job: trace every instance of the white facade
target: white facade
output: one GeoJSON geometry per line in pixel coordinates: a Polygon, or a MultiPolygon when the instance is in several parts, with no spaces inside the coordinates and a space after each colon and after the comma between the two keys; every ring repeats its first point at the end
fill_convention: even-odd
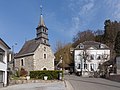
{"type": "MultiPolygon", "coordinates": [[[[92,41],[87,41],[82,44],[81,42],[76,48],[75,47],[74,54],[75,70],[75,72],[82,72],[80,71],[85,72],[83,71],[88,72],[97,71],[98,69],[99,64],[101,64],[106,61],[110,59],[110,51],[108,47],[107,46],[100,43],[99,43],[92,41]]],[[[82,74],[84,74],[83,72],[82,74]]]]}
{"type": "Polygon", "coordinates": [[[8,85],[7,84],[7,60],[8,50],[11,49],[7,46],[6,48],[6,45],[0,38],[0,83],[3,83],[4,86],[8,85]]]}

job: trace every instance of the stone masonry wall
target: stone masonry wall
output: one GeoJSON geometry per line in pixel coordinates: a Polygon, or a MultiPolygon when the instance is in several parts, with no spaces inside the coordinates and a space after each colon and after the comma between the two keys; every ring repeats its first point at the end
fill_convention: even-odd
{"type": "Polygon", "coordinates": [[[51,48],[48,46],[41,44],[40,45],[37,49],[34,54],[34,65],[35,69],[33,70],[43,70],[43,68],[46,68],[48,70],[54,70],[54,58],[55,58],[53,53],[52,52],[51,48]],[[44,54],[46,54],[46,59],[44,59],[44,54]]]}
{"type": "Polygon", "coordinates": [[[21,67],[28,71],[33,71],[34,70],[33,59],[33,55],[24,57],[16,59],[15,60],[15,67],[20,69],[21,67]],[[21,66],[21,59],[25,60],[24,61],[24,66],[21,66]]]}

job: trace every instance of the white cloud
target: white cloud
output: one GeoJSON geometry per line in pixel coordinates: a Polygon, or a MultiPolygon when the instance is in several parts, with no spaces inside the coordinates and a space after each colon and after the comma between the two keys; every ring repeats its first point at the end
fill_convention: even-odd
{"type": "Polygon", "coordinates": [[[108,8],[108,11],[106,12],[110,13],[112,18],[116,20],[120,20],[120,0],[104,0],[105,3],[107,7],[105,8],[108,8]]]}
{"type": "Polygon", "coordinates": [[[120,20],[120,2],[115,5],[115,10],[113,16],[114,18],[120,20]]]}
{"type": "Polygon", "coordinates": [[[86,25],[86,23],[85,23],[87,18],[86,18],[89,13],[87,13],[93,11],[93,9],[95,2],[94,4],[95,0],[75,0],[77,1],[73,0],[70,0],[69,3],[68,8],[69,6],[69,10],[70,8],[72,12],[71,24],[72,24],[70,29],[71,31],[70,30],[71,34],[75,34],[77,32],[81,29],[81,27],[86,25]]]}
{"type": "Polygon", "coordinates": [[[89,11],[92,10],[92,9],[94,5],[94,3],[92,2],[89,3],[84,5],[80,13],[85,14],[89,11]]]}
{"type": "Polygon", "coordinates": [[[79,17],[75,16],[76,17],[72,17],[72,21],[71,22],[72,24],[69,30],[69,36],[72,37],[74,36],[72,35],[75,35],[80,29],[81,24],[80,26],[81,22],[81,21],[79,17]]]}
{"type": "Polygon", "coordinates": [[[73,22],[74,29],[79,29],[80,23],[80,18],[78,17],[73,17],[72,20],[72,24],[73,22]]]}

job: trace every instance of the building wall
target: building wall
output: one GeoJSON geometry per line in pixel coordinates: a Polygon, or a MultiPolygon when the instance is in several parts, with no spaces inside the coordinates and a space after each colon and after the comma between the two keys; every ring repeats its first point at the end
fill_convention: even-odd
{"type": "MultiPolygon", "coordinates": [[[[88,56],[86,62],[88,71],[91,71],[91,66],[94,70],[95,72],[98,68],[99,64],[101,64],[106,61],[110,59],[110,50],[106,49],[100,50],[90,49],[92,50],[88,50],[84,51],[84,53],[85,51],[88,56]],[[102,56],[103,55],[109,55],[107,59],[106,59],[100,58],[102,59],[98,59],[97,60],[98,56],[102,56]],[[94,59],[91,59],[90,57],[92,54],[94,59]]],[[[82,70],[84,71],[85,70],[84,67],[84,63],[83,54],[83,50],[76,50],[74,51],[74,55],[75,69],[77,71],[81,71],[81,67],[80,69],[77,69],[80,63],[80,66],[82,63],[82,70]]]]}
{"type": "Polygon", "coordinates": [[[34,62],[33,55],[29,56],[28,56],[15,59],[15,68],[18,69],[23,68],[28,71],[33,71],[34,69],[34,62]],[[21,60],[23,60],[23,66],[21,61],[21,60]]]}
{"type": "Polygon", "coordinates": [[[53,53],[52,52],[51,48],[48,46],[41,44],[40,45],[36,50],[34,53],[34,55],[28,56],[23,57],[15,59],[15,67],[16,69],[20,69],[22,66],[25,70],[29,71],[38,70],[43,70],[45,68],[48,70],[54,70],[54,58],[55,58],[53,53]],[[46,54],[46,59],[44,59],[44,54],[46,54]],[[24,64],[23,66],[21,60],[23,60],[23,64],[24,64]]]}
{"type": "Polygon", "coordinates": [[[4,47],[5,46],[0,43],[0,48],[4,50],[5,52],[3,60],[3,62],[0,62],[0,71],[1,71],[3,75],[3,79],[2,80],[4,81],[2,81],[4,84],[5,87],[7,84],[7,56],[8,50],[4,47]]]}
{"type": "Polygon", "coordinates": [[[34,70],[43,70],[45,68],[48,70],[54,70],[54,58],[55,58],[53,53],[52,52],[51,48],[48,46],[41,44],[40,44],[36,51],[34,53],[34,68],[35,66],[34,70]],[[44,54],[46,54],[46,58],[44,58],[44,54]]]}

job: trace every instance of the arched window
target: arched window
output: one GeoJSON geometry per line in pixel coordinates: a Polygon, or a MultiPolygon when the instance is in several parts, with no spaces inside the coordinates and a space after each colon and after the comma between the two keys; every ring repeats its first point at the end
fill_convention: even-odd
{"type": "Polygon", "coordinates": [[[20,64],[21,62],[21,66],[25,66],[25,64],[24,59],[21,59],[20,64]]]}
{"type": "Polygon", "coordinates": [[[47,55],[45,53],[44,55],[44,59],[47,59],[47,55]]]}
{"type": "Polygon", "coordinates": [[[46,47],[44,47],[44,51],[46,51],[46,47]]]}

